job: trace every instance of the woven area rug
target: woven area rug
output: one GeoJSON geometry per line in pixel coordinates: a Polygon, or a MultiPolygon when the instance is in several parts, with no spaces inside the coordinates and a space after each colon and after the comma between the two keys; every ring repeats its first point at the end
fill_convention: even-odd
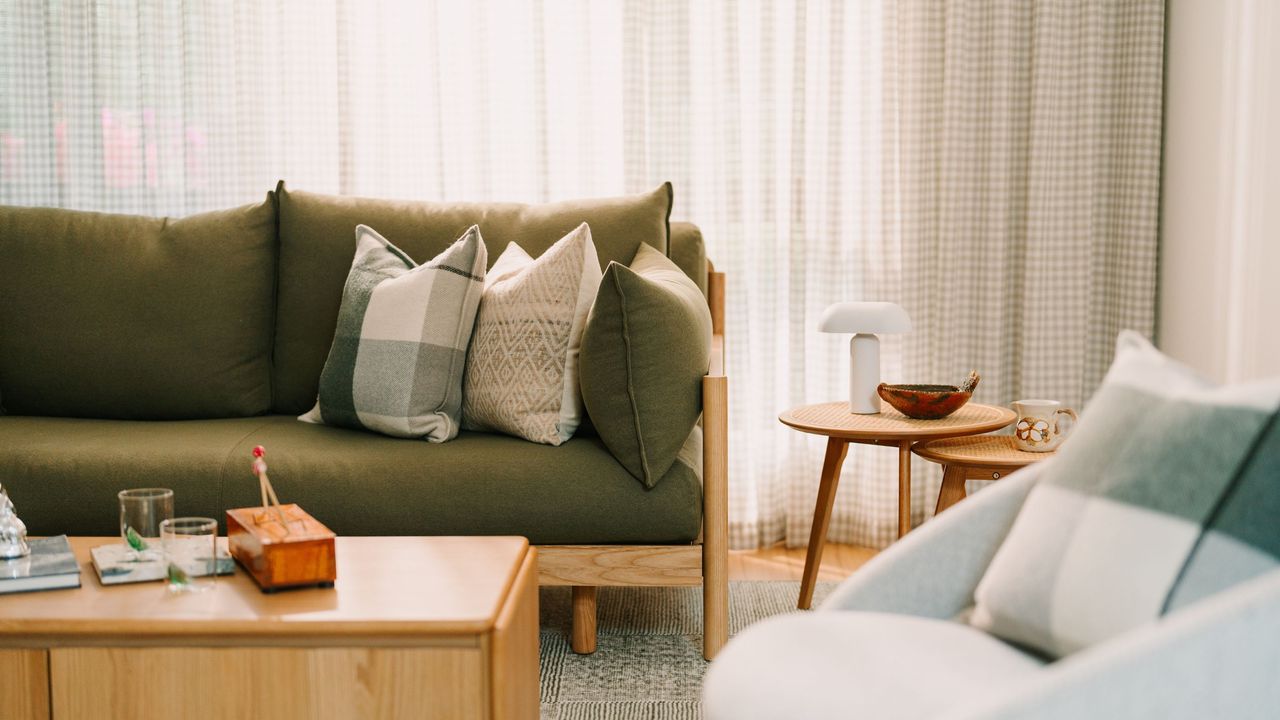
{"type": "MultiPolygon", "coordinates": [[[[702,613],[700,588],[600,588],[598,596],[598,650],[590,656],[575,655],[569,646],[570,588],[541,588],[541,718],[547,720],[700,720],[699,695],[702,677],[708,665],[702,658],[702,613]]],[[[734,582],[730,584],[730,635],[765,617],[795,611],[799,582],[734,582]]],[[[817,583],[814,600],[815,607],[838,584],[833,582],[817,583]]]]}

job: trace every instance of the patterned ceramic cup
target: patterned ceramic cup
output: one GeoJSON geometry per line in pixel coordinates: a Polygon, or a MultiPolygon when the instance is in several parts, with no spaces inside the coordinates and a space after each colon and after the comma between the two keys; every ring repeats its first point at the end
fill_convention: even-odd
{"type": "Polygon", "coordinates": [[[1022,450],[1032,452],[1048,452],[1056,449],[1070,432],[1077,420],[1077,415],[1072,409],[1062,407],[1059,401],[1034,399],[1015,401],[1013,406],[1018,418],[1015,427],[1015,445],[1022,450]],[[1067,424],[1060,421],[1059,415],[1066,415],[1070,420],[1067,424]]]}

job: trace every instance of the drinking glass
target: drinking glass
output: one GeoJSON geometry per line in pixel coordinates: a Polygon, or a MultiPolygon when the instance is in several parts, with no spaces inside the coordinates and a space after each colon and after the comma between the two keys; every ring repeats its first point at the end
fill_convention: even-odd
{"type": "Polygon", "coordinates": [[[174,593],[203,591],[212,588],[216,577],[216,557],[217,523],[213,518],[184,517],[165,520],[161,524],[161,532],[167,571],[167,589],[174,593]]]}
{"type": "Polygon", "coordinates": [[[173,517],[173,491],[165,488],[141,488],[120,491],[118,495],[120,510],[120,531],[123,542],[128,550],[127,559],[136,562],[155,560],[161,557],[159,545],[161,536],[160,527],[162,522],[173,517]]]}

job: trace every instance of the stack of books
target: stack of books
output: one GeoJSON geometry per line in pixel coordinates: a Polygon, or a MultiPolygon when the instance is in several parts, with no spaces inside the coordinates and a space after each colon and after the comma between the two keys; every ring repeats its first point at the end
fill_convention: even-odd
{"type": "Polygon", "coordinates": [[[77,588],[81,585],[79,567],[66,536],[60,536],[26,540],[31,552],[28,556],[0,561],[0,594],[67,588],[77,588]]]}

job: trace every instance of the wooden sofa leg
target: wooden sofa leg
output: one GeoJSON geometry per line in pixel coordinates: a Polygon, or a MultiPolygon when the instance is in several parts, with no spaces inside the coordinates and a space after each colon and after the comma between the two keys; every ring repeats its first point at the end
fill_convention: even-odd
{"type": "Polygon", "coordinates": [[[597,647],[597,588],[593,586],[572,586],[572,614],[571,647],[576,654],[590,654],[595,652],[597,647]]]}
{"type": "Polygon", "coordinates": [[[704,546],[704,567],[703,590],[704,612],[704,659],[711,661],[727,641],[729,633],[729,623],[727,558],[718,560],[707,557],[706,546],[704,546]]]}

